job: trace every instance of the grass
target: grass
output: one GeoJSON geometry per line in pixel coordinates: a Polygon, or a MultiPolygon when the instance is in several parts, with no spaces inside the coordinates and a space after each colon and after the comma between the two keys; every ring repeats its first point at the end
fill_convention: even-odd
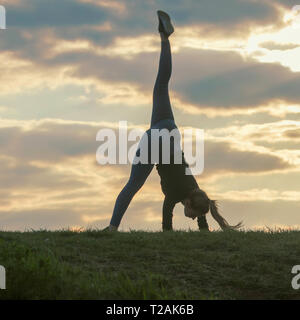
{"type": "Polygon", "coordinates": [[[27,232],[0,232],[0,264],[6,268],[6,290],[0,290],[0,299],[153,299],[182,299],[186,300],[215,299],[300,299],[300,290],[292,290],[291,283],[292,277],[291,270],[294,265],[300,264],[300,231],[264,231],[193,232],[177,231],[173,232],[145,232],[137,231],[113,233],[89,230],[83,232],[63,231],[52,232],[42,230],[27,232]]]}

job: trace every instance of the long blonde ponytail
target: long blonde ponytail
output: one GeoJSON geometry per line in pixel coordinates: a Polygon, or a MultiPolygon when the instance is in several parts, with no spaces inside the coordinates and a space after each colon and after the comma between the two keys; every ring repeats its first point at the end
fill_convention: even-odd
{"type": "Polygon", "coordinates": [[[222,229],[223,230],[234,230],[238,229],[242,227],[242,222],[240,222],[236,225],[234,226],[230,226],[226,220],[219,214],[218,205],[216,200],[210,200],[210,206],[209,204],[211,214],[214,219],[215,219],[222,229]]]}

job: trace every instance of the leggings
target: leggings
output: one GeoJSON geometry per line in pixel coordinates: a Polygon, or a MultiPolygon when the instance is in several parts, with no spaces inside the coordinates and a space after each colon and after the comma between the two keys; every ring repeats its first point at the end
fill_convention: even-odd
{"type": "MultiPolygon", "coordinates": [[[[171,105],[170,102],[168,88],[168,84],[171,76],[172,68],[171,50],[169,40],[161,41],[161,50],[159,68],[153,92],[153,105],[150,128],[144,133],[149,135],[151,129],[161,129],[165,128],[169,130],[177,128],[175,123],[171,105]]],[[[117,197],[110,224],[116,227],[119,227],[123,216],[134,196],[144,184],[155,165],[150,163],[146,164],[137,163],[139,164],[132,164],[130,176],[128,181],[117,197]]]]}

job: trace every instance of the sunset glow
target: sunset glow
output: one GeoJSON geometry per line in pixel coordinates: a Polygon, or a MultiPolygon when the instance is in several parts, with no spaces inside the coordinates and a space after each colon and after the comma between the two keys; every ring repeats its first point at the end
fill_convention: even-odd
{"type": "MultiPolygon", "coordinates": [[[[130,165],[115,165],[99,166],[95,157],[98,145],[96,135],[99,129],[109,127],[116,131],[119,121],[127,120],[130,128],[148,129],[151,113],[153,88],[159,61],[160,39],[157,29],[156,10],[162,7],[172,15],[176,33],[171,37],[173,71],[169,89],[177,125],[181,128],[205,129],[205,173],[196,177],[199,185],[214,199],[219,199],[222,214],[234,224],[243,219],[246,228],[273,227],[288,228],[300,225],[300,18],[291,6],[278,1],[230,1],[232,12],[222,11],[196,1],[121,1],[91,0],[1,1],[7,12],[7,29],[0,32],[0,143],[1,147],[0,164],[0,225],[3,230],[46,229],[71,228],[76,231],[86,227],[103,228],[109,223],[116,197],[127,180],[130,172],[130,165]]],[[[142,190],[137,194],[123,218],[120,230],[139,229],[161,230],[162,195],[157,173],[154,169],[142,190]]],[[[178,204],[174,211],[174,229],[197,229],[196,223],[184,216],[182,204],[178,204]]],[[[208,220],[213,229],[218,227],[210,216],[208,220]]]]}

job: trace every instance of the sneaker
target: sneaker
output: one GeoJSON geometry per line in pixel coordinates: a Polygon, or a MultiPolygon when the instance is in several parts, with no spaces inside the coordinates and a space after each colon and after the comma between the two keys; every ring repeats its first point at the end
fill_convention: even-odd
{"type": "Polygon", "coordinates": [[[159,10],[157,12],[159,20],[159,29],[158,27],[159,32],[163,32],[166,36],[170,36],[174,31],[174,28],[171,22],[171,20],[169,16],[166,12],[159,10]]]}
{"type": "Polygon", "coordinates": [[[112,226],[109,226],[101,230],[103,232],[113,232],[117,231],[117,228],[112,226]]]}

